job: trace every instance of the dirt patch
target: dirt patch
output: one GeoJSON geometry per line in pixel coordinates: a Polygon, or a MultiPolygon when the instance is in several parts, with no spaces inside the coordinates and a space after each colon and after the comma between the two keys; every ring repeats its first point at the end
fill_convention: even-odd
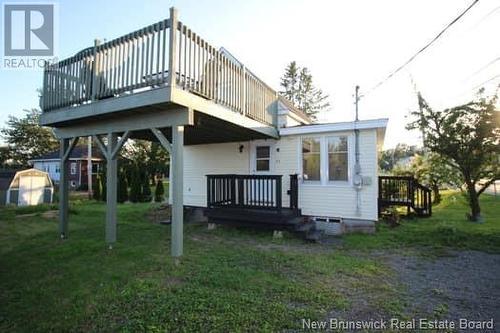
{"type": "Polygon", "coordinates": [[[51,210],[49,211],[43,212],[41,216],[46,219],[54,219],[58,218],[59,214],[59,210],[51,210]]]}
{"type": "Polygon", "coordinates": [[[148,211],[147,217],[148,221],[158,224],[166,224],[170,223],[171,219],[171,209],[170,205],[165,205],[163,204],[158,207],[153,208],[149,213],[148,211]]]}

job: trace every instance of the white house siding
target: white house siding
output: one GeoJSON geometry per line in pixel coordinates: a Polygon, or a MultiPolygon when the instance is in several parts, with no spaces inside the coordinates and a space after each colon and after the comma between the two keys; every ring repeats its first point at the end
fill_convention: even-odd
{"type": "MultiPolygon", "coordinates": [[[[325,184],[308,184],[299,180],[299,207],[304,215],[347,218],[371,220],[377,220],[377,195],[378,197],[376,130],[360,130],[360,161],[362,176],[371,178],[371,185],[365,185],[360,192],[361,198],[361,216],[356,215],[356,192],[351,183],[355,158],[354,153],[354,132],[329,132],[311,135],[303,135],[303,137],[348,135],[350,180],[348,183],[335,185],[325,184]]],[[[288,197],[285,192],[289,189],[289,174],[297,173],[301,175],[301,140],[302,136],[298,135],[282,136],[277,145],[278,151],[276,163],[276,174],[283,174],[283,192],[284,204],[288,205],[288,197]]]]}
{"type": "Polygon", "coordinates": [[[52,180],[56,182],[59,182],[60,173],[58,172],[59,170],[60,163],[57,159],[53,161],[35,161],[33,164],[33,168],[43,171],[47,172],[52,180]]]}
{"type": "MultiPolygon", "coordinates": [[[[329,132],[311,135],[303,135],[303,137],[348,135],[349,154],[350,182],[339,185],[316,185],[308,184],[299,180],[299,207],[304,215],[330,217],[337,217],[367,220],[377,220],[377,197],[378,193],[377,170],[377,138],[375,129],[360,130],[360,160],[362,176],[371,178],[371,185],[364,185],[360,193],[361,197],[361,216],[356,215],[356,192],[351,182],[354,171],[354,132],[329,132]]],[[[185,205],[199,206],[206,207],[206,174],[251,174],[251,158],[250,143],[232,143],[186,146],[184,152],[184,195],[185,205]],[[242,153],[238,152],[240,145],[244,146],[242,153]]],[[[283,175],[282,192],[283,206],[289,207],[289,198],[287,191],[290,186],[289,175],[294,174],[301,174],[301,135],[287,135],[280,138],[276,143],[273,149],[274,167],[273,174],[283,175]]]]}
{"type": "Polygon", "coordinates": [[[206,207],[206,193],[207,189],[206,174],[249,174],[249,144],[244,142],[234,142],[232,143],[212,144],[188,146],[184,147],[184,205],[206,207]],[[240,154],[239,147],[243,144],[243,149],[240,154]]]}

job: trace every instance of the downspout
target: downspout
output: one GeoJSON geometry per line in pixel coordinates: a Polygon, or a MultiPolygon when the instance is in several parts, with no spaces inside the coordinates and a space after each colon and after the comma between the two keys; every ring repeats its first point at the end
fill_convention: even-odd
{"type": "Polygon", "coordinates": [[[354,124],[355,142],[355,164],[354,168],[355,172],[353,179],[353,183],[355,188],[356,194],[356,215],[361,217],[361,194],[360,192],[362,188],[362,179],[360,161],[359,138],[359,129],[357,129],[357,124],[359,120],[358,115],[358,103],[359,99],[358,95],[359,91],[359,86],[356,86],[355,100],[356,112],[355,120],[354,124]]]}

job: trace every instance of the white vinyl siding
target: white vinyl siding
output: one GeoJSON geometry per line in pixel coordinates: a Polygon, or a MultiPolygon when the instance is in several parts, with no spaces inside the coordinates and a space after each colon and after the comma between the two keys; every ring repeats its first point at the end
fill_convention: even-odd
{"type": "MultiPolygon", "coordinates": [[[[299,206],[302,210],[303,215],[335,217],[352,218],[371,220],[377,220],[377,199],[378,195],[377,180],[377,145],[376,129],[360,130],[360,161],[362,176],[371,178],[371,185],[365,185],[360,192],[361,196],[361,216],[356,216],[356,192],[350,181],[337,182],[315,183],[299,180],[299,206]]],[[[306,135],[290,135],[281,137],[276,146],[279,150],[276,159],[276,174],[283,174],[283,205],[288,207],[289,199],[286,193],[289,187],[289,174],[297,173],[300,175],[302,171],[301,165],[302,161],[301,146],[302,137],[311,137],[306,135]]],[[[322,137],[339,136],[344,135],[348,136],[349,156],[348,166],[349,172],[353,175],[354,157],[354,134],[350,132],[327,132],[318,136],[322,137]]]]}
{"type": "Polygon", "coordinates": [[[233,142],[235,143],[210,144],[187,146],[184,147],[184,205],[206,207],[206,195],[207,187],[206,174],[249,174],[250,154],[248,143],[233,142]],[[243,149],[240,154],[239,147],[243,144],[243,149]]]}
{"type": "MultiPolygon", "coordinates": [[[[302,215],[353,218],[371,220],[377,220],[377,135],[375,129],[360,130],[360,161],[362,176],[371,178],[371,184],[363,186],[360,192],[361,196],[361,216],[356,216],[356,191],[351,181],[354,164],[354,131],[332,132],[322,133],[316,136],[324,138],[326,143],[328,137],[348,136],[348,175],[349,181],[328,181],[328,173],[323,177],[324,181],[320,182],[310,183],[299,180],[299,206],[302,210],[302,215]]],[[[250,143],[235,142],[231,143],[184,146],[184,205],[206,207],[206,174],[251,174],[252,156],[252,151],[250,143]],[[239,152],[240,145],[243,145],[243,152],[239,152]]],[[[271,163],[273,165],[271,174],[282,175],[282,199],[284,208],[289,206],[289,197],[287,193],[290,185],[290,174],[302,174],[302,138],[315,137],[306,135],[286,135],[277,140],[272,148],[271,163]]],[[[328,150],[326,145],[323,145],[326,159],[328,150]]],[[[261,144],[254,142],[253,147],[261,144]]],[[[327,169],[329,163],[324,163],[327,169]]]]}

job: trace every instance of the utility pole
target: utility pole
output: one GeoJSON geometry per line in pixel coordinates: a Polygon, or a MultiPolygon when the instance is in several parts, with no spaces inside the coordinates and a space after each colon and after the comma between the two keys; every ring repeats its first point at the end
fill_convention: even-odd
{"type": "Polygon", "coordinates": [[[88,136],[88,143],[87,162],[87,169],[88,189],[88,193],[89,199],[92,199],[93,194],[93,190],[92,181],[93,180],[92,175],[92,136],[88,136]]]}
{"type": "Polygon", "coordinates": [[[358,103],[360,98],[359,95],[359,85],[356,85],[355,90],[355,121],[357,121],[359,120],[358,113],[358,103]]]}
{"type": "Polygon", "coordinates": [[[355,90],[355,120],[354,124],[355,142],[355,160],[354,173],[355,173],[353,181],[355,187],[356,195],[356,215],[361,217],[361,197],[360,192],[363,184],[362,180],[360,160],[359,137],[359,129],[357,128],[357,124],[359,120],[358,109],[358,103],[360,98],[359,95],[359,90],[360,86],[356,85],[355,90]]]}

